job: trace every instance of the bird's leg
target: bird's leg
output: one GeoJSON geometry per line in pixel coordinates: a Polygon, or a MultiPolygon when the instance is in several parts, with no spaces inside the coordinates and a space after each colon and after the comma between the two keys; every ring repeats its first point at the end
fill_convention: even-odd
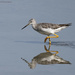
{"type": "Polygon", "coordinates": [[[44,42],[48,41],[46,40],[49,39],[49,44],[51,44],[50,36],[47,36],[44,41],[44,42]]]}
{"type": "Polygon", "coordinates": [[[51,44],[51,41],[49,37],[49,44],[51,44]]]}
{"type": "MultiPolygon", "coordinates": [[[[57,51],[50,51],[49,49],[48,50],[44,44],[44,47],[47,53],[48,52],[56,52],[53,54],[54,56],[60,52],[57,51]]],[[[49,48],[50,48],[51,45],[49,45],[49,48]]]]}
{"type": "Polygon", "coordinates": [[[49,43],[49,48],[47,50],[47,48],[44,44],[44,50],[45,48],[46,52],[50,52],[51,43],[50,45],[49,43]]]}
{"type": "Polygon", "coordinates": [[[56,36],[49,36],[49,38],[56,38],[60,37],[56,34],[52,34],[56,36]]]}
{"type": "Polygon", "coordinates": [[[55,52],[53,55],[55,56],[56,55],[60,52],[56,51],[52,51],[46,50],[46,52],[55,52]]]}
{"type": "Polygon", "coordinates": [[[45,48],[46,52],[56,52],[54,54],[52,53],[54,56],[60,52],[56,51],[50,51],[51,44],[49,44],[49,48],[47,50],[47,48],[44,44],[44,50],[45,48]]]}
{"type": "Polygon", "coordinates": [[[51,42],[50,38],[56,38],[60,37],[56,34],[53,34],[56,36],[47,36],[44,41],[44,42],[48,41],[46,40],[49,39],[49,44],[51,44],[51,42]]]}
{"type": "Polygon", "coordinates": [[[56,51],[51,51],[49,52],[54,52],[56,53],[52,55],[55,55],[59,53],[60,52],[56,51]]]}

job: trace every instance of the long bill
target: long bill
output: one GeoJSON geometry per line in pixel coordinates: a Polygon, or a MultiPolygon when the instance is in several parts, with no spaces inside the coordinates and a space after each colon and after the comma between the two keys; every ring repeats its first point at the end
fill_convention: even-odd
{"type": "Polygon", "coordinates": [[[22,58],[20,59],[24,60],[30,67],[32,65],[26,60],[22,58]]]}
{"type": "Polygon", "coordinates": [[[30,24],[28,24],[21,29],[21,30],[28,26],[30,24]]]}

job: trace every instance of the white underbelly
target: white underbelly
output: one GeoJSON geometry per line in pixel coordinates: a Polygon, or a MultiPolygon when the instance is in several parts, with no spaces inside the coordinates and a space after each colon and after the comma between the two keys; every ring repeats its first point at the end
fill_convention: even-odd
{"type": "Polygon", "coordinates": [[[53,34],[58,32],[67,27],[64,27],[66,26],[55,29],[47,28],[48,29],[44,28],[42,30],[47,34],[53,34]]]}
{"type": "Polygon", "coordinates": [[[64,27],[56,28],[58,29],[46,28],[42,28],[38,29],[33,27],[33,29],[40,33],[44,35],[47,35],[54,34],[60,31],[65,28],[67,27],[65,25],[64,27]]]}

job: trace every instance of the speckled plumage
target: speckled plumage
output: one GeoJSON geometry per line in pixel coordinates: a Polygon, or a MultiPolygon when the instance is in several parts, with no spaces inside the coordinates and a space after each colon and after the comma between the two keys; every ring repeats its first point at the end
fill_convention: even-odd
{"type": "Polygon", "coordinates": [[[42,34],[47,35],[53,34],[58,32],[67,27],[71,25],[71,23],[67,24],[58,24],[46,23],[39,23],[37,24],[35,20],[36,19],[32,19],[28,21],[30,22],[28,23],[31,23],[33,29],[42,34]]]}
{"type": "Polygon", "coordinates": [[[56,38],[60,37],[56,34],[54,34],[62,30],[63,29],[64,29],[69,26],[71,25],[71,23],[65,24],[59,24],[45,23],[39,23],[37,24],[35,20],[36,19],[30,19],[27,25],[22,28],[23,29],[29,25],[32,25],[32,28],[38,32],[44,35],[48,35],[48,36],[52,34],[56,36],[54,36],[46,37],[44,42],[46,42],[46,41],[48,38],[50,43],[51,43],[50,38],[56,38]]]}

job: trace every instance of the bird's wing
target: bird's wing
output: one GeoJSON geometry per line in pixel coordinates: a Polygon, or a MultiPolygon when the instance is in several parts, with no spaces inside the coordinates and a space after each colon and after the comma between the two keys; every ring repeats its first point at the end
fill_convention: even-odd
{"type": "Polygon", "coordinates": [[[55,24],[49,23],[39,23],[38,25],[42,27],[43,28],[49,28],[56,29],[60,27],[59,24],[55,24]]]}
{"type": "Polygon", "coordinates": [[[67,27],[71,25],[71,23],[65,24],[58,24],[46,23],[38,23],[40,24],[37,24],[43,28],[49,28],[56,29],[61,27],[65,27],[63,26],[67,27]]]}

